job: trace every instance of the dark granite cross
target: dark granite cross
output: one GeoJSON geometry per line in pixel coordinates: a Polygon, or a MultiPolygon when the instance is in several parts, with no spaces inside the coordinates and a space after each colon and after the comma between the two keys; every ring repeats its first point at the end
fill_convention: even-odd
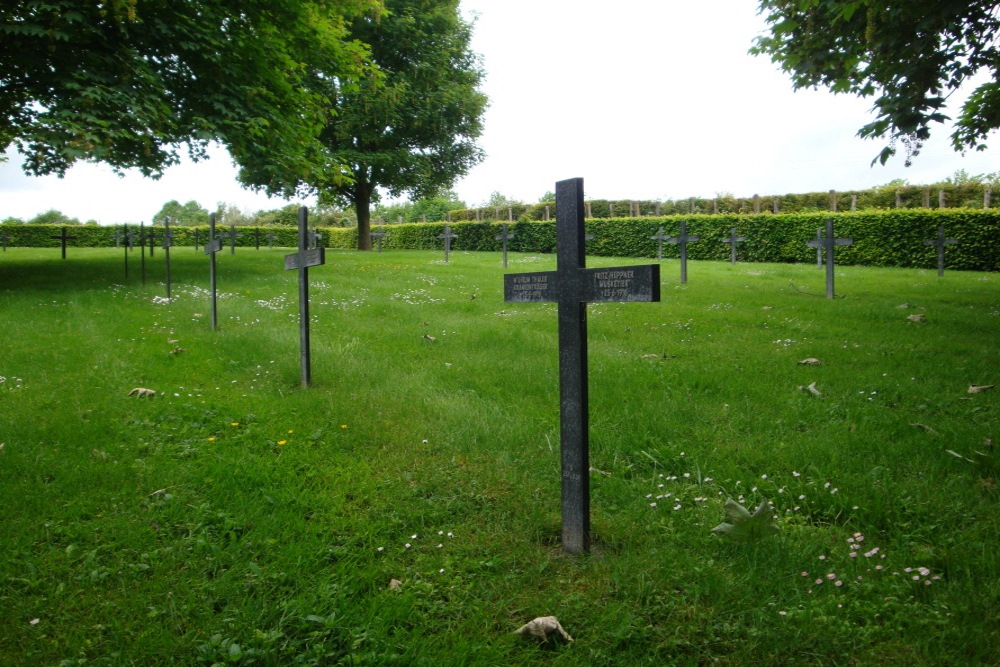
{"type": "Polygon", "coordinates": [[[149,252],[151,259],[154,255],[155,241],[155,228],[151,222],[151,227],[148,233],[149,247],[149,252]]]}
{"type": "Polygon", "coordinates": [[[445,225],[444,232],[437,237],[444,240],[445,263],[449,263],[449,255],[451,248],[451,240],[458,236],[452,232],[449,225],[445,225]]]}
{"type": "Polygon", "coordinates": [[[731,245],[731,263],[735,264],[737,261],[737,244],[746,241],[746,236],[736,236],[736,229],[732,227],[730,237],[722,240],[722,241],[731,245]]]}
{"type": "Polygon", "coordinates": [[[195,248],[196,252],[200,249],[200,230],[195,227],[194,234],[194,240],[195,248]]]}
{"type": "Polygon", "coordinates": [[[558,306],[560,401],[560,431],[562,470],[562,548],[571,553],[587,552],[590,540],[589,439],[586,306],[588,302],[647,302],[660,300],[659,264],[586,269],[585,265],[583,179],[577,178],[556,183],[557,221],[557,271],[508,274],[504,276],[505,302],[556,302],[558,306]]]}
{"type": "Polygon", "coordinates": [[[259,251],[260,245],[261,232],[259,227],[254,228],[255,245],[255,249],[259,251]]]}
{"type": "Polygon", "coordinates": [[[166,298],[170,300],[171,296],[170,249],[173,244],[173,235],[169,227],[170,217],[164,217],[164,228],[162,241],[162,245],[165,255],[165,270],[166,292],[166,298]]]}
{"type": "Polygon", "coordinates": [[[126,234],[126,247],[129,252],[133,251],[134,249],[136,238],[138,234],[134,228],[130,228],[125,224],[126,234]]]}
{"type": "Polygon", "coordinates": [[[826,258],[826,288],[827,298],[831,299],[835,298],[834,293],[834,248],[837,246],[847,246],[853,244],[853,238],[835,238],[833,231],[833,220],[829,218],[826,221],[826,236],[806,242],[808,246],[825,250],[826,258]]]}
{"type": "Polygon", "coordinates": [[[211,305],[211,322],[213,331],[217,329],[217,295],[216,272],[216,253],[222,249],[222,239],[215,236],[216,217],[216,213],[209,213],[209,237],[205,244],[203,253],[210,256],[210,283],[211,305]]]}
{"type": "Polygon", "coordinates": [[[381,253],[382,249],[382,244],[383,238],[390,236],[383,231],[381,225],[377,226],[377,231],[371,233],[372,238],[376,239],[377,253],[381,253]]]}
{"type": "Polygon", "coordinates": [[[669,238],[669,237],[664,234],[664,230],[662,226],[660,226],[657,234],[649,238],[657,241],[657,259],[658,261],[662,260],[662,252],[663,242],[669,238]]]}
{"type": "Polygon", "coordinates": [[[277,238],[273,230],[269,230],[269,232],[266,237],[269,243],[269,248],[273,249],[275,240],[277,238]]]}
{"type": "Polygon", "coordinates": [[[146,234],[144,226],[144,220],[140,224],[140,229],[138,234],[138,238],[141,254],[140,272],[141,278],[141,284],[145,285],[145,246],[146,234]]]}
{"type": "MultiPolygon", "coordinates": [[[[5,234],[0,235],[0,243],[2,243],[2,248],[4,253],[6,252],[7,246],[11,238],[8,234],[4,233],[5,234]]],[[[116,242],[117,245],[117,239],[116,242]]]]}
{"type": "Polygon", "coordinates": [[[298,252],[284,256],[284,270],[298,269],[299,273],[299,303],[301,382],[303,387],[309,387],[311,379],[309,322],[308,267],[325,264],[325,251],[324,247],[309,248],[309,236],[313,235],[308,230],[308,209],[303,205],[298,212],[298,252]]]}
{"type": "Polygon", "coordinates": [[[235,243],[237,238],[242,236],[244,234],[235,230],[235,225],[231,225],[230,229],[227,233],[223,234],[223,238],[227,240],[230,246],[231,255],[235,255],[235,243]]]}
{"type": "Polygon", "coordinates": [[[124,267],[125,281],[128,282],[128,257],[132,242],[132,233],[127,224],[123,224],[123,237],[125,241],[124,246],[124,267]]]}
{"type": "Polygon", "coordinates": [[[700,236],[696,235],[688,236],[686,229],[686,221],[680,221],[680,235],[676,237],[667,237],[666,242],[673,244],[678,244],[680,249],[681,275],[681,283],[686,285],[687,279],[687,244],[700,240],[700,236]]]}
{"type": "Polygon", "coordinates": [[[932,240],[925,240],[923,245],[931,245],[936,246],[937,252],[938,277],[943,276],[944,268],[944,246],[958,243],[957,239],[945,238],[943,226],[938,225],[937,230],[938,234],[936,239],[932,240]]]}
{"type": "Polygon", "coordinates": [[[60,235],[51,237],[53,239],[60,240],[61,248],[61,253],[62,259],[66,260],[66,254],[67,240],[73,240],[77,238],[76,236],[67,236],[67,228],[63,225],[60,235]]]}
{"type": "Polygon", "coordinates": [[[502,241],[503,263],[503,267],[508,268],[508,240],[515,237],[515,232],[508,232],[508,223],[502,223],[502,233],[498,235],[494,239],[502,241]]]}

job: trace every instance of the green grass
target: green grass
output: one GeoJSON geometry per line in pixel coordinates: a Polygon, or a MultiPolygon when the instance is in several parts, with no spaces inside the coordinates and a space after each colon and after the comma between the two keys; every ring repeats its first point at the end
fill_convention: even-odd
{"type": "MultiPolygon", "coordinates": [[[[0,257],[0,377],[0,501],[6,509],[0,528],[0,664],[566,664],[984,664],[1000,662],[997,456],[994,451],[1000,390],[968,394],[969,384],[997,384],[1000,367],[1000,277],[993,274],[838,267],[836,301],[824,299],[824,273],[809,265],[690,263],[688,285],[678,285],[679,263],[664,260],[661,304],[592,304],[589,316],[593,552],[579,559],[560,552],[557,348],[554,304],[503,304],[499,254],[454,252],[449,266],[431,252],[328,252],[326,266],[311,270],[313,387],[299,388],[296,273],[283,271],[280,249],[219,255],[219,331],[210,330],[207,258],[189,248],[173,248],[173,302],[154,303],[162,294],[162,250],[150,262],[144,288],[134,254],[125,285],[120,251],[72,249],[64,262],[51,250],[12,249],[0,257]],[[712,533],[728,496],[754,507],[764,499],[774,502],[782,532],[757,544],[733,544],[712,533]],[[512,635],[518,626],[543,614],[557,616],[576,642],[545,648],[512,635]],[[154,400],[126,396],[135,386],[158,390],[154,400]],[[820,367],[797,365],[808,356],[823,360],[820,367]],[[814,381],[821,398],[800,389],[814,381]]],[[[512,255],[510,271],[551,270],[553,257],[512,255]]],[[[600,257],[591,266],[642,262],[600,257]]]]}

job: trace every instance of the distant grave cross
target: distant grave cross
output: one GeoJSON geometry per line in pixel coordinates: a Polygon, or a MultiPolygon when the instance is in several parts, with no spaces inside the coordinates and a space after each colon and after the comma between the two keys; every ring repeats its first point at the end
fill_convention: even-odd
{"type": "Polygon", "coordinates": [[[662,254],[663,242],[669,238],[669,237],[664,234],[664,230],[662,226],[660,226],[657,234],[649,238],[657,241],[657,259],[658,261],[662,260],[662,254]]]}
{"type": "Polygon", "coordinates": [[[195,248],[196,252],[200,249],[200,230],[196,228],[194,231],[194,240],[195,248]]]}
{"type": "Polygon", "coordinates": [[[681,283],[686,285],[687,279],[687,244],[701,240],[699,235],[688,236],[685,221],[680,221],[680,235],[676,237],[667,237],[666,242],[673,244],[678,244],[680,249],[681,277],[681,283]]]}
{"type": "Polygon", "coordinates": [[[308,209],[303,205],[298,212],[298,252],[286,255],[284,259],[284,270],[292,270],[297,269],[299,273],[299,316],[301,349],[300,353],[301,369],[301,382],[303,387],[309,387],[311,379],[310,342],[309,325],[308,267],[325,264],[325,251],[324,247],[309,248],[309,236],[313,236],[308,229],[308,209]]]}
{"type": "Polygon", "coordinates": [[[944,268],[944,253],[945,245],[950,245],[958,243],[957,239],[945,238],[944,227],[938,224],[937,230],[938,234],[936,239],[924,241],[924,245],[931,245],[936,246],[937,252],[938,277],[943,276],[944,268]]]}
{"type": "Polygon", "coordinates": [[[829,218],[826,221],[826,232],[824,237],[806,242],[808,246],[825,250],[826,258],[826,294],[828,299],[834,299],[834,249],[838,246],[847,246],[853,244],[853,238],[835,238],[833,230],[833,220],[829,218]]]}
{"type": "MultiPolygon", "coordinates": [[[[124,267],[125,281],[128,282],[128,258],[132,240],[132,233],[127,224],[123,224],[123,236],[125,241],[124,248],[124,267]]],[[[116,236],[117,238],[117,231],[116,236]]]]}
{"type": "Polygon", "coordinates": [[[144,221],[140,221],[140,230],[138,235],[138,239],[141,253],[140,271],[141,279],[141,284],[145,285],[145,246],[146,234],[144,226],[144,221]]]}
{"type": "Polygon", "coordinates": [[[729,243],[731,247],[731,263],[737,263],[737,244],[746,241],[746,237],[736,235],[736,229],[732,227],[730,237],[722,240],[726,243],[729,243]]]}
{"type": "Polygon", "coordinates": [[[382,253],[382,244],[383,238],[390,236],[383,231],[381,225],[379,225],[376,231],[371,233],[371,237],[376,240],[377,253],[382,253]]]}
{"type": "Polygon", "coordinates": [[[255,249],[258,250],[260,249],[260,244],[261,232],[259,227],[254,229],[255,243],[255,249]]]}
{"type": "Polygon", "coordinates": [[[269,248],[273,249],[275,240],[277,238],[273,230],[270,230],[266,237],[269,243],[269,248]]]}
{"type": "Polygon", "coordinates": [[[231,255],[235,255],[235,243],[237,238],[242,236],[244,233],[236,231],[235,225],[234,224],[230,226],[230,230],[222,236],[228,241],[230,247],[231,255]]]}
{"type": "Polygon", "coordinates": [[[503,267],[508,268],[508,240],[515,237],[515,232],[508,232],[508,223],[502,223],[502,233],[498,235],[494,239],[502,241],[503,263],[503,267]]]}
{"type": "Polygon", "coordinates": [[[556,183],[557,219],[557,271],[508,274],[504,276],[505,302],[556,302],[558,306],[560,401],[560,431],[562,470],[562,544],[566,551],[576,554],[588,551],[590,541],[589,441],[586,306],[588,302],[648,302],[660,300],[659,264],[586,269],[585,264],[583,179],[577,178],[556,183]]]}
{"type": "Polygon", "coordinates": [[[823,229],[817,228],[816,232],[816,236],[817,244],[815,245],[816,249],[817,259],[817,268],[823,269],[823,252],[822,241],[823,237],[822,230],[823,229]]]}
{"type": "Polygon", "coordinates": [[[452,239],[458,236],[452,232],[449,225],[445,225],[444,232],[437,237],[444,240],[445,263],[449,263],[449,255],[451,248],[451,243],[452,239]]]}
{"type": "Polygon", "coordinates": [[[128,251],[133,251],[134,249],[137,232],[133,228],[129,228],[126,224],[126,245],[128,251]]]}
{"type": "Polygon", "coordinates": [[[151,227],[148,234],[150,257],[152,258],[154,254],[155,242],[155,228],[151,222],[151,227]]]}
{"type": "Polygon", "coordinates": [[[164,217],[164,228],[162,242],[162,248],[164,249],[165,259],[166,298],[171,299],[171,293],[170,250],[173,244],[173,234],[170,229],[169,225],[170,221],[170,217],[164,217]]]}
{"type": "Polygon", "coordinates": [[[322,240],[322,234],[314,228],[308,232],[308,249],[316,249],[322,240]]]}
{"type": "Polygon", "coordinates": [[[62,259],[66,260],[66,249],[68,240],[73,240],[77,238],[76,236],[67,236],[67,229],[64,225],[61,230],[61,234],[58,236],[51,236],[52,239],[60,240],[61,249],[61,253],[62,259]]]}
{"type": "Polygon", "coordinates": [[[211,322],[213,330],[217,330],[217,295],[216,272],[216,253],[222,249],[222,239],[215,236],[216,218],[216,213],[209,213],[209,237],[204,246],[204,253],[210,256],[210,282],[211,304],[211,322]]]}
{"type": "Polygon", "coordinates": [[[114,234],[115,248],[121,247],[121,242],[125,236],[121,230],[115,229],[114,234]]]}
{"type": "Polygon", "coordinates": [[[2,234],[4,235],[0,235],[0,243],[2,243],[2,249],[5,254],[7,247],[7,245],[12,238],[6,233],[2,234]]]}

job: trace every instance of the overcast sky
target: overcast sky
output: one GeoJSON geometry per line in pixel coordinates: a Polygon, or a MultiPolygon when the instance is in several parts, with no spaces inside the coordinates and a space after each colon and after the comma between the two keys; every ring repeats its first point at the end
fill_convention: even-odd
{"type": "MultiPolygon", "coordinates": [[[[723,191],[741,196],[868,188],[900,177],[914,184],[936,182],[962,169],[974,174],[1000,170],[1000,140],[994,132],[992,150],[961,155],[950,150],[948,126],[940,126],[913,166],[905,169],[901,155],[884,167],[869,165],[883,144],[856,138],[857,129],[872,119],[871,102],[824,91],[792,91],[788,77],[766,58],[747,55],[754,37],[766,27],[754,0],[707,0],[687,3],[656,0],[620,0],[587,6],[575,0],[461,0],[464,13],[477,15],[473,49],[482,56],[490,105],[480,143],[488,157],[453,188],[468,205],[483,204],[495,190],[512,199],[535,202],[560,179],[584,177],[587,198],[664,199],[712,196],[723,191]]],[[[169,200],[195,200],[210,210],[221,201],[251,212],[286,204],[239,188],[229,156],[220,148],[208,162],[173,166],[158,182],[133,173],[121,179],[102,166],[86,164],[73,167],[65,178],[23,176],[17,155],[0,167],[0,219],[11,216],[27,219],[52,207],[80,220],[95,219],[104,224],[147,221],[169,200]]]]}

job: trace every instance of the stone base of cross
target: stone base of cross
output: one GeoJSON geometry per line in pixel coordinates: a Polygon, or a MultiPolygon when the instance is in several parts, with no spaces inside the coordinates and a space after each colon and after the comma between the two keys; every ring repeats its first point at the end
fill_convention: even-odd
{"type": "Polygon", "coordinates": [[[557,271],[508,274],[504,276],[505,302],[556,302],[558,306],[560,401],[560,432],[562,467],[562,544],[567,552],[578,554],[590,550],[589,435],[586,306],[587,302],[647,302],[660,300],[659,264],[587,269],[585,265],[583,179],[577,178],[556,183],[557,221],[557,271]]]}

